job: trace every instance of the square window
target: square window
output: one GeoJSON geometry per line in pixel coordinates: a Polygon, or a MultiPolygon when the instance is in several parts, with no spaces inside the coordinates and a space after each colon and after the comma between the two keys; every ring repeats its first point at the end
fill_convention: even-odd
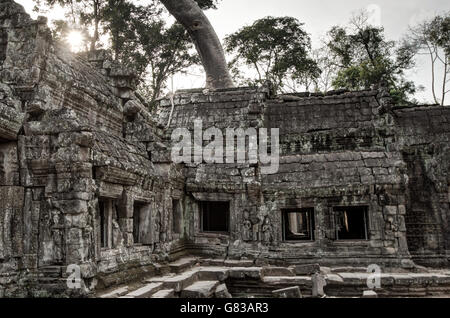
{"type": "Polygon", "coordinates": [[[286,241],[314,241],[314,209],[298,209],[296,210],[287,210],[283,211],[282,220],[283,218],[283,239],[286,241]]]}
{"type": "Polygon", "coordinates": [[[201,230],[204,232],[208,232],[229,233],[229,226],[230,202],[201,202],[200,206],[201,218],[201,230]]]}
{"type": "Polygon", "coordinates": [[[337,240],[368,240],[368,224],[367,207],[334,207],[335,216],[336,232],[336,236],[337,240]]]}

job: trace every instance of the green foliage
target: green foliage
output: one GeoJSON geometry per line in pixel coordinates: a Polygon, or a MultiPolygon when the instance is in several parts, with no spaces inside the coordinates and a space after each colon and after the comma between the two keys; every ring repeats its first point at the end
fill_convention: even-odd
{"type": "Polygon", "coordinates": [[[257,78],[245,79],[247,83],[255,85],[270,80],[278,91],[282,91],[286,88],[288,80],[293,80],[296,82],[305,83],[310,79],[316,78],[320,72],[315,61],[309,57],[309,53],[311,49],[311,43],[309,35],[304,31],[303,26],[297,19],[290,17],[267,17],[256,21],[250,26],[244,27],[235,33],[226,37],[225,41],[226,51],[235,56],[231,64],[235,67],[232,71],[235,77],[242,76],[236,69],[240,62],[251,68],[257,73],[257,78]]]}
{"type": "MultiPolygon", "coordinates": [[[[187,32],[180,24],[166,25],[163,6],[157,0],[151,1],[147,6],[137,5],[129,0],[35,0],[37,11],[59,5],[66,9],[67,21],[55,21],[53,31],[54,39],[66,44],[68,34],[74,30],[82,32],[86,41],[84,45],[86,51],[104,47],[108,49],[115,60],[137,71],[138,75],[145,80],[140,87],[141,93],[152,101],[156,99],[166,87],[167,80],[174,74],[185,71],[188,67],[200,63],[191,40],[187,32]],[[106,43],[101,41],[101,36],[109,41],[106,43]]],[[[215,9],[219,0],[196,0],[203,9],[215,9]]]]}
{"type": "Polygon", "coordinates": [[[425,35],[429,40],[430,42],[444,50],[446,55],[450,55],[450,12],[444,15],[437,15],[434,19],[430,21],[425,35]]]}
{"type": "Polygon", "coordinates": [[[356,90],[367,89],[382,82],[387,82],[391,90],[394,104],[410,104],[409,96],[417,91],[413,82],[405,80],[405,71],[413,66],[413,56],[412,52],[404,47],[397,48],[395,42],[386,40],[383,28],[369,25],[364,15],[353,18],[350,28],[338,27],[333,27],[328,34],[327,46],[334,64],[337,68],[337,73],[332,83],[335,88],[344,88],[352,90],[356,90]]]}
{"type": "Polygon", "coordinates": [[[200,62],[197,54],[190,38],[185,28],[177,23],[174,24],[169,27],[165,26],[164,22],[160,21],[148,26],[143,26],[138,32],[138,42],[141,50],[135,50],[131,56],[131,60],[138,61],[142,61],[144,65],[148,65],[149,85],[151,89],[150,95],[152,100],[156,99],[160,91],[166,87],[166,82],[169,77],[177,73],[185,71],[189,67],[200,62]]]}
{"type": "Polygon", "coordinates": [[[203,10],[212,9],[217,9],[217,4],[221,1],[219,0],[194,0],[203,10]]]}
{"type": "Polygon", "coordinates": [[[41,11],[46,8],[53,8],[56,4],[66,9],[67,24],[73,29],[82,30],[85,35],[85,41],[89,44],[90,50],[96,49],[99,41],[100,26],[104,19],[104,11],[108,3],[108,0],[33,0],[35,3],[35,11],[41,11]],[[94,29],[92,33],[88,32],[89,29],[94,29]]]}

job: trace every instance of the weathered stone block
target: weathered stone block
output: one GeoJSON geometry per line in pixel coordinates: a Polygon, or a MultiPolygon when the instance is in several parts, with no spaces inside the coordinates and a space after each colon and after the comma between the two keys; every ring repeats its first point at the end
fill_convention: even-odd
{"type": "Polygon", "coordinates": [[[303,265],[295,265],[293,269],[293,270],[295,274],[300,276],[307,275],[312,275],[315,273],[320,273],[320,265],[318,264],[307,264],[303,265]]]}
{"type": "Polygon", "coordinates": [[[295,287],[291,287],[277,290],[272,291],[272,294],[277,298],[302,298],[302,295],[299,287],[297,286],[293,286],[295,287]]]}

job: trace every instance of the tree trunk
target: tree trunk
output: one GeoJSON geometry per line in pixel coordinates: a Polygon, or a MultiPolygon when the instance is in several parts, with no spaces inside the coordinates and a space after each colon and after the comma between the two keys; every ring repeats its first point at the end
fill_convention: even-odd
{"type": "Polygon", "coordinates": [[[99,22],[100,24],[99,17],[99,5],[97,1],[93,1],[94,11],[94,34],[92,39],[91,40],[90,51],[92,52],[95,50],[97,41],[99,40],[99,22]]]}
{"type": "Polygon", "coordinates": [[[206,84],[207,88],[229,88],[234,86],[230,75],[222,46],[218,37],[214,29],[201,8],[192,0],[160,0],[168,10],[187,30],[194,42],[206,73],[206,84]]]}

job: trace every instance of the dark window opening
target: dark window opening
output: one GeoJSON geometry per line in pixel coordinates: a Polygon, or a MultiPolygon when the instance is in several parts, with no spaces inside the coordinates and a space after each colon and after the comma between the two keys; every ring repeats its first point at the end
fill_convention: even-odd
{"type": "Polygon", "coordinates": [[[44,114],[43,112],[35,112],[33,113],[29,113],[28,116],[28,121],[31,122],[37,122],[42,121],[44,114]]]}
{"type": "Polygon", "coordinates": [[[8,41],[8,37],[7,32],[4,28],[0,29],[0,63],[3,64],[3,63],[6,58],[6,54],[8,41]]]}
{"type": "Polygon", "coordinates": [[[338,207],[334,208],[336,224],[336,238],[339,240],[368,240],[368,222],[367,207],[338,207]]]}
{"type": "Polygon", "coordinates": [[[96,171],[96,167],[92,167],[92,179],[95,180],[97,179],[96,171]]]}
{"type": "Polygon", "coordinates": [[[107,223],[108,225],[107,218],[107,213],[105,209],[105,202],[103,201],[99,201],[99,207],[100,227],[100,246],[103,248],[108,247],[107,244],[108,241],[107,238],[108,233],[107,228],[107,223]]]}
{"type": "Polygon", "coordinates": [[[201,202],[201,230],[204,232],[216,232],[229,233],[229,214],[230,206],[229,202],[201,202]]]}
{"type": "Polygon", "coordinates": [[[125,114],[124,117],[126,121],[130,123],[135,121],[137,117],[137,113],[133,113],[135,114],[125,114]]]}
{"type": "Polygon", "coordinates": [[[141,227],[141,212],[144,206],[143,204],[137,203],[135,201],[133,212],[133,239],[135,244],[143,243],[141,241],[140,229],[141,227]]]}
{"type": "Polygon", "coordinates": [[[283,236],[284,240],[289,241],[314,241],[314,209],[300,209],[298,210],[289,210],[283,211],[283,236]]]}
{"type": "Polygon", "coordinates": [[[7,159],[7,155],[6,154],[8,153],[7,146],[8,142],[7,141],[0,138],[0,184],[6,177],[6,168],[7,162],[6,164],[7,159]]]}
{"type": "Polygon", "coordinates": [[[5,159],[5,157],[3,153],[3,151],[2,153],[0,148],[0,181],[1,179],[5,173],[4,163],[5,159]]]}
{"type": "Polygon", "coordinates": [[[182,219],[180,201],[178,200],[173,200],[172,203],[172,227],[173,233],[177,234],[181,234],[182,230],[182,219]]]}

